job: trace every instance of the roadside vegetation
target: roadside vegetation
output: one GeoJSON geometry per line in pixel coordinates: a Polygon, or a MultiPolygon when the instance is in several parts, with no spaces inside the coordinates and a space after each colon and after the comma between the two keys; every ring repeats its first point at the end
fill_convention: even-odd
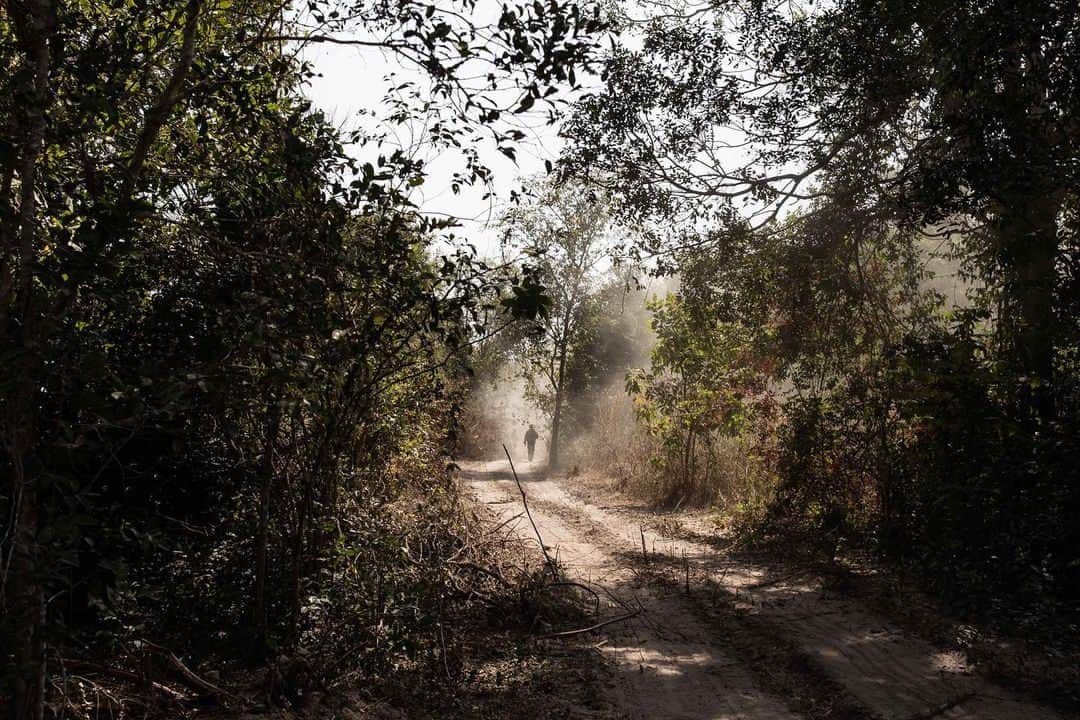
{"type": "Polygon", "coordinates": [[[203,706],[300,708],[338,682],[351,687],[413,667],[434,668],[446,684],[459,676],[450,653],[465,617],[482,617],[492,589],[518,603],[516,586],[466,568],[492,565],[491,548],[470,542],[471,523],[449,480],[446,460],[470,344],[499,325],[487,318],[535,315],[537,294],[520,274],[488,268],[468,250],[440,241],[447,224],[420,214],[408,194],[426,180],[422,158],[392,142],[393,127],[440,118],[428,142],[463,149],[456,187],[491,181],[469,146],[481,134],[510,154],[521,133],[499,115],[548,106],[587,62],[601,25],[595,9],[575,2],[508,8],[488,26],[471,19],[471,2],[440,9],[425,3],[236,3],[208,0],[82,3],[37,0],[4,4],[0,16],[0,472],[3,713],[19,720],[149,713],[178,718],[203,706]],[[303,95],[313,70],[303,48],[330,42],[387,52],[423,73],[380,102],[387,121],[369,134],[340,132],[303,95]],[[491,76],[479,86],[468,79],[475,63],[491,76]]]}
{"type": "Polygon", "coordinates": [[[409,705],[418,716],[518,716],[530,703],[526,675],[555,687],[581,657],[554,666],[521,639],[575,619],[574,591],[552,594],[552,572],[465,503],[453,478],[455,457],[496,457],[520,445],[526,419],[540,420],[550,473],[597,473],[657,507],[714,509],[728,538],[744,546],[840,562],[865,557],[929,595],[951,619],[1040,643],[1056,660],[1043,676],[1050,699],[1080,705],[1080,280],[1080,9],[1072,2],[841,0],[831,3],[598,3],[569,0],[508,4],[312,0],[308,3],[30,0],[0,4],[0,620],[0,711],[15,719],[308,712],[409,705]],[[427,214],[415,195],[430,179],[425,157],[455,157],[450,190],[505,190],[477,148],[516,160],[530,112],[559,127],[561,154],[499,209],[501,247],[482,258],[449,218],[427,214]],[[381,120],[348,132],[332,124],[304,95],[316,72],[304,52],[325,43],[385,53],[413,71],[367,112],[381,120]],[[404,128],[420,134],[425,152],[399,144],[404,128]]]}
{"type": "MultiPolygon", "coordinates": [[[[900,569],[959,618],[989,621],[1015,636],[1036,632],[1049,644],[1076,650],[1080,583],[1080,490],[1075,471],[1080,455],[1080,398],[1076,204],[1078,12],[1066,4],[872,3],[854,0],[817,8],[751,3],[626,7],[620,30],[633,41],[611,45],[604,57],[604,82],[573,106],[559,177],[603,202],[612,221],[612,251],[636,277],[675,277],[674,290],[634,298],[651,330],[648,358],[618,358],[605,376],[576,370],[579,392],[565,402],[559,427],[580,450],[560,464],[570,473],[588,466],[663,507],[716,507],[729,530],[748,543],[808,549],[828,559],[865,551],[900,569]],[[610,390],[622,379],[629,397],[610,390]]],[[[591,324],[594,333],[607,333],[614,313],[591,324]]]]}

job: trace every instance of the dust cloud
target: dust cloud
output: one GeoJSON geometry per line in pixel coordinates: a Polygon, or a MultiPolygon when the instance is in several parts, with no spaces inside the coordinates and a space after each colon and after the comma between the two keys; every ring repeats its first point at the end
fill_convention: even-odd
{"type": "MultiPolygon", "coordinates": [[[[625,274],[613,270],[598,291],[604,310],[589,334],[589,339],[579,351],[580,359],[568,374],[561,437],[561,466],[608,471],[634,454],[643,443],[645,433],[636,416],[633,400],[625,391],[627,373],[649,367],[654,338],[648,301],[673,293],[678,287],[677,278],[643,278],[640,282],[627,280],[625,274]]],[[[528,369],[510,351],[496,370],[477,380],[471,395],[463,426],[465,456],[478,459],[495,459],[503,457],[502,444],[506,444],[516,464],[525,463],[526,453],[523,437],[530,422],[540,434],[533,463],[546,463],[552,415],[529,393],[528,369]]],[[[547,381],[537,376],[532,381],[544,388],[547,381]]]]}
{"type": "Polygon", "coordinates": [[[514,360],[505,360],[492,376],[478,380],[471,393],[463,430],[465,455],[478,459],[497,459],[505,457],[502,447],[505,444],[516,464],[524,464],[527,458],[523,437],[530,423],[534,424],[540,436],[537,442],[534,461],[538,462],[547,457],[548,420],[545,414],[527,398],[528,383],[522,366],[514,360]]]}

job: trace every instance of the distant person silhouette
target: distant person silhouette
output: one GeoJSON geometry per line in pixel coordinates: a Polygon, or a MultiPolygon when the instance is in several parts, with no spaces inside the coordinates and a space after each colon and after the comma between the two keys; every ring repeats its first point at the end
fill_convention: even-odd
{"type": "Polygon", "coordinates": [[[539,436],[533,425],[531,423],[525,434],[524,439],[524,444],[526,445],[528,454],[528,461],[532,462],[534,454],[536,442],[539,436]]]}

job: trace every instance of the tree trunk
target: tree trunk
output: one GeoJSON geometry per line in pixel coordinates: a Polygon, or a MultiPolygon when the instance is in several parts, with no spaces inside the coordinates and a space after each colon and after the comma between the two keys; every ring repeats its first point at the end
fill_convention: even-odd
{"type": "Polygon", "coordinates": [[[302,596],[305,565],[305,555],[307,528],[312,502],[311,476],[307,475],[301,480],[304,484],[298,510],[297,526],[294,534],[293,559],[293,567],[291,587],[291,614],[289,634],[289,643],[294,646],[299,643],[302,623],[303,600],[302,596]]]}
{"type": "Polygon", "coordinates": [[[12,645],[13,660],[11,717],[15,720],[41,720],[44,716],[44,696],[47,673],[45,635],[46,606],[38,562],[40,555],[37,538],[40,525],[40,499],[37,492],[40,472],[30,468],[30,472],[15,473],[15,483],[21,486],[14,500],[19,508],[11,562],[8,606],[14,626],[12,645]]]}
{"type": "Polygon", "coordinates": [[[185,17],[179,57],[168,82],[157,102],[149,109],[144,120],[143,128],[138,137],[128,165],[128,173],[121,195],[126,199],[130,196],[141,173],[154,142],[160,134],[168,117],[181,97],[182,90],[194,61],[201,4],[201,0],[189,0],[185,9],[185,17]]]}
{"type": "Polygon", "coordinates": [[[253,618],[257,631],[260,644],[264,647],[268,636],[268,628],[266,592],[267,553],[271,495],[274,473],[273,458],[280,427],[280,405],[275,401],[271,407],[269,422],[267,429],[261,473],[262,477],[259,507],[259,521],[256,542],[255,584],[253,618]]]}
{"type": "Polygon", "coordinates": [[[1040,416],[1046,417],[1053,413],[1053,369],[1056,335],[1054,305],[1059,247],[1057,221],[1064,195],[1059,191],[1046,191],[1013,196],[1002,206],[997,226],[1002,264],[1005,270],[1005,316],[1000,319],[1008,335],[1007,339],[1013,360],[1028,381],[1021,386],[1019,401],[1031,405],[1040,416]]]}
{"type": "Polygon", "coordinates": [[[13,667],[10,709],[13,720],[43,720],[45,707],[46,663],[46,603],[39,533],[43,523],[41,490],[42,472],[37,462],[36,447],[38,442],[37,379],[40,347],[37,323],[33,322],[33,271],[37,247],[37,174],[45,143],[47,109],[51,99],[49,80],[52,59],[49,41],[56,22],[52,0],[38,0],[11,11],[18,37],[26,51],[29,104],[26,108],[26,138],[18,166],[20,183],[18,281],[13,287],[6,281],[0,301],[6,313],[14,304],[17,321],[10,324],[5,313],[0,338],[15,339],[24,352],[15,371],[16,385],[6,407],[12,440],[9,454],[15,527],[11,537],[10,585],[6,589],[6,603],[11,613],[13,667]]]}
{"type": "Polygon", "coordinates": [[[705,454],[704,463],[705,461],[704,472],[703,486],[710,495],[710,500],[715,501],[717,494],[712,492],[710,483],[711,477],[712,443],[711,435],[706,432],[705,436],[705,454]]]}
{"type": "Polygon", "coordinates": [[[548,450],[548,469],[557,469],[559,461],[559,442],[564,390],[564,378],[567,352],[568,348],[564,344],[560,349],[559,363],[555,389],[555,397],[550,438],[548,450]]]}
{"type": "Polygon", "coordinates": [[[694,447],[695,433],[692,426],[688,431],[686,440],[684,444],[683,465],[684,491],[692,487],[694,470],[694,447]]]}
{"type": "Polygon", "coordinates": [[[548,467],[553,470],[557,467],[559,460],[559,437],[561,420],[562,402],[562,393],[561,388],[557,388],[556,392],[548,452],[548,467]]]}

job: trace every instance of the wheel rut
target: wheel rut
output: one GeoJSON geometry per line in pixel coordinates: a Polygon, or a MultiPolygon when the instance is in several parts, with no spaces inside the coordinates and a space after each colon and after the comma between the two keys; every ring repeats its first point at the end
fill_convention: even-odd
{"type": "MultiPolygon", "coordinates": [[[[605,693],[616,718],[689,720],[720,719],[756,720],[798,718],[781,699],[764,692],[745,665],[711,639],[709,630],[689,601],[654,585],[622,557],[615,535],[569,507],[548,483],[530,476],[524,480],[531,512],[549,553],[556,557],[567,578],[599,589],[606,616],[624,615],[629,608],[640,612],[635,618],[603,628],[599,650],[612,662],[605,693]]],[[[463,466],[462,480],[479,501],[488,505],[502,523],[521,512],[521,498],[505,463],[463,466]]],[[[509,522],[522,537],[536,539],[526,517],[509,522]]]]}
{"type": "MultiPolygon", "coordinates": [[[[534,471],[520,475],[538,531],[569,580],[600,588],[609,617],[635,607],[639,616],[601,629],[599,648],[611,662],[612,673],[605,693],[619,718],[827,718],[906,720],[941,718],[948,720],[1058,720],[1058,714],[1015,697],[975,675],[957,653],[946,652],[907,635],[853,601],[831,593],[820,579],[807,574],[778,575],[773,569],[724,556],[706,544],[671,537],[657,530],[646,515],[599,507],[568,492],[559,481],[534,471]]],[[[524,537],[536,539],[527,519],[509,520],[521,512],[521,497],[506,462],[463,463],[460,479],[464,487],[524,537]]]]}

